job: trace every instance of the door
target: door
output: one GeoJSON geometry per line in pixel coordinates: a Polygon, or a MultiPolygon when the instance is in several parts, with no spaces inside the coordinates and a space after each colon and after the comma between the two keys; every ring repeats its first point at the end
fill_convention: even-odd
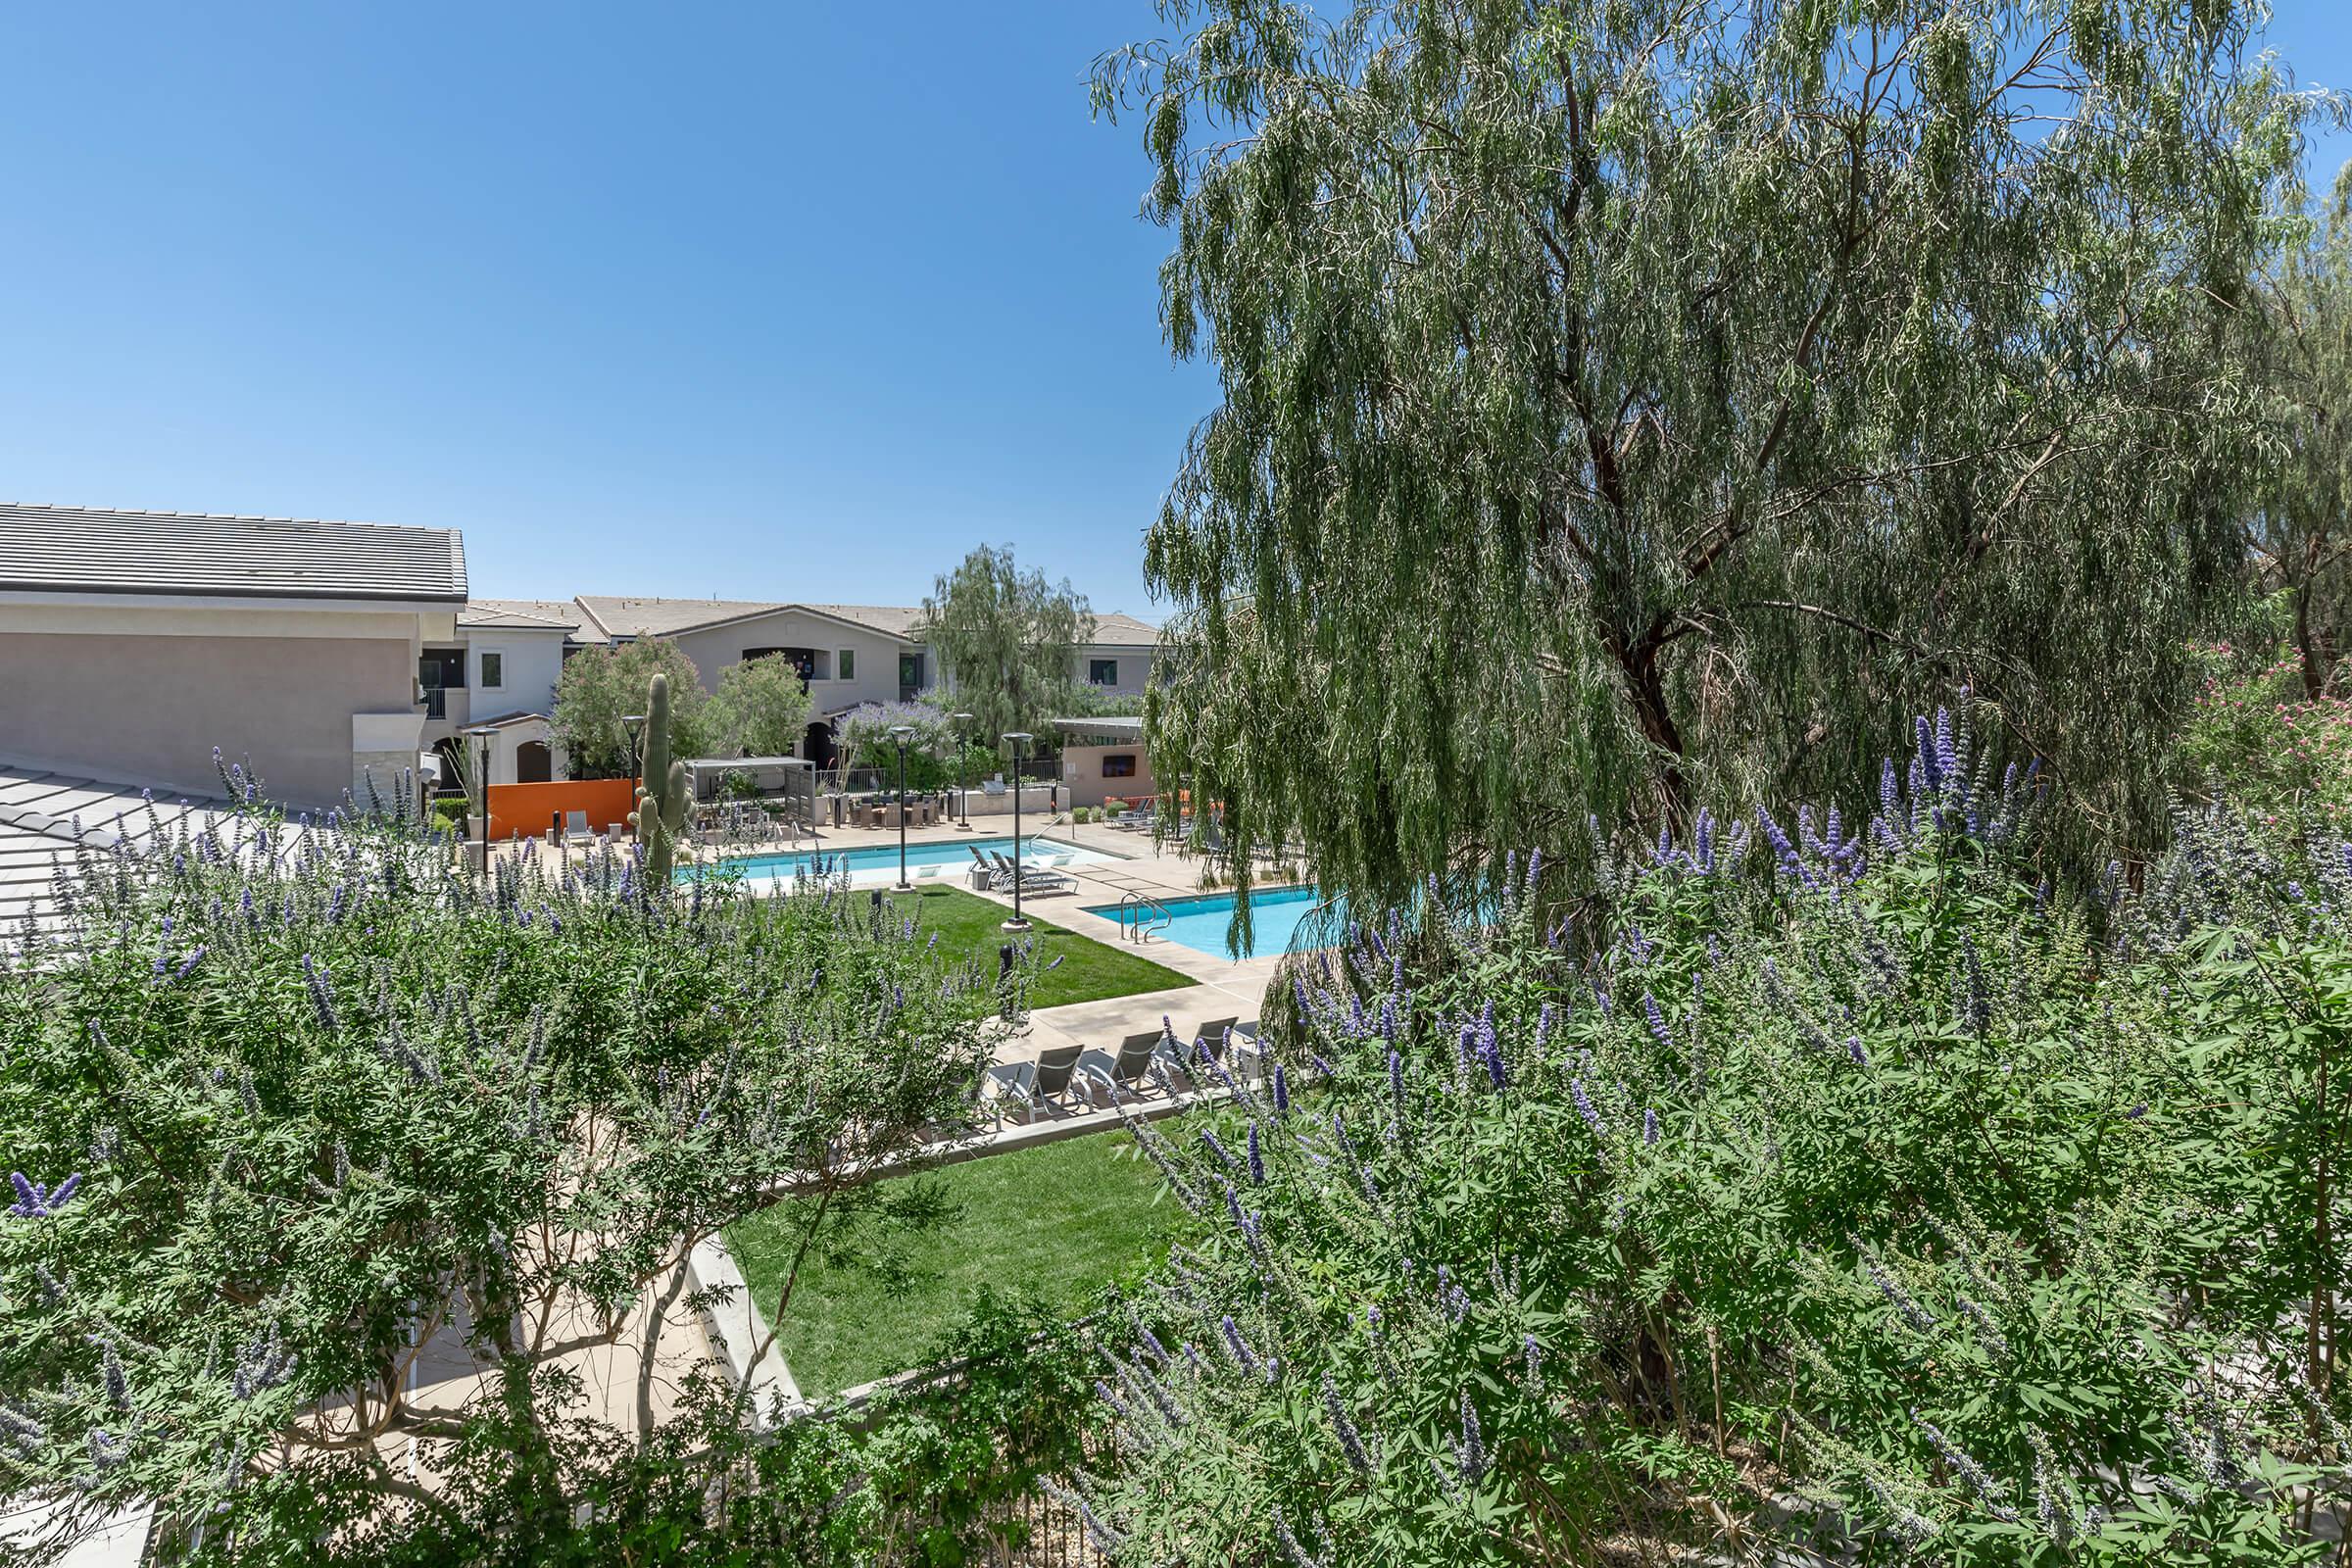
{"type": "Polygon", "coordinates": [[[552,749],[546,741],[525,741],[517,746],[515,758],[516,783],[543,783],[552,781],[552,749]]]}

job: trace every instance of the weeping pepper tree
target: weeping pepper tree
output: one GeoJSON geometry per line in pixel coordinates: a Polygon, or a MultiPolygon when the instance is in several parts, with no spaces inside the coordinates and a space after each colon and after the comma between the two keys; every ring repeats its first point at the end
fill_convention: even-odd
{"type": "Polygon", "coordinates": [[[1360,0],[1332,22],[1274,0],[1167,0],[1170,38],[1104,56],[1093,78],[1098,108],[1139,120],[1155,174],[1145,210],[1176,236],[1160,276],[1171,348],[1215,365],[1222,401],[1196,429],[1146,550],[1150,581],[1177,604],[1170,677],[1147,715],[1155,764],[1224,802],[1231,871],[1246,882],[1252,840],[1301,841],[1325,886],[1382,895],[1505,845],[1578,851],[1588,814],[1680,820],[1692,798],[1757,801],[1867,776],[1909,713],[1968,685],[2013,747],[2046,757],[2082,830],[2150,833],[2161,820],[2160,734],[2189,686],[2180,644],[2227,607],[2243,575],[2236,490],[2253,397],[2228,329],[2256,267],[2295,230],[2304,99],[2251,53],[2250,4],[1936,0],[1772,6],[1718,0],[1360,0]]]}

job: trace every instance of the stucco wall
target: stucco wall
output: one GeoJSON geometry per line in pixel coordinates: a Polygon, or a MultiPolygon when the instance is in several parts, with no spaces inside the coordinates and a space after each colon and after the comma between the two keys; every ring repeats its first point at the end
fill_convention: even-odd
{"type": "Polygon", "coordinates": [[[468,714],[489,718],[519,712],[552,713],[556,684],[562,668],[563,632],[490,627],[462,628],[467,645],[468,714]],[[493,690],[483,683],[482,653],[494,650],[505,654],[503,689],[493,690]]]}
{"type": "Polygon", "coordinates": [[[1139,741],[1115,746],[1073,745],[1065,747],[1061,755],[1063,781],[1070,806],[1100,807],[1111,795],[1130,800],[1154,794],[1148,753],[1139,741]],[[1132,776],[1104,779],[1102,768],[1104,756],[1131,757],[1136,766],[1132,776]]]}
{"type": "MultiPolygon", "coordinates": [[[[714,691],[724,669],[739,662],[746,648],[806,647],[820,654],[819,671],[808,687],[814,711],[820,714],[862,703],[892,702],[899,699],[899,658],[909,647],[881,633],[797,611],[784,611],[743,622],[680,635],[676,641],[698,667],[704,687],[714,691]],[[854,652],[854,676],[846,681],[839,676],[839,654],[846,649],[854,652]]],[[[933,673],[927,651],[924,658],[925,685],[933,673]]]]}
{"type": "Polygon", "coordinates": [[[1146,688],[1153,656],[1152,650],[1124,646],[1097,645],[1080,650],[1074,661],[1074,678],[1079,685],[1103,695],[1129,696],[1142,694],[1146,688]],[[1090,665],[1096,660],[1115,660],[1118,667],[1118,681],[1107,685],[1095,685],[1090,678],[1090,665]]]}
{"type": "Polygon", "coordinates": [[[334,804],[354,781],[354,712],[414,711],[415,641],[351,637],[78,635],[0,629],[0,754],[114,779],[195,793],[219,793],[211,753],[217,745],[230,759],[250,757],[273,798],[302,807],[334,804]]]}

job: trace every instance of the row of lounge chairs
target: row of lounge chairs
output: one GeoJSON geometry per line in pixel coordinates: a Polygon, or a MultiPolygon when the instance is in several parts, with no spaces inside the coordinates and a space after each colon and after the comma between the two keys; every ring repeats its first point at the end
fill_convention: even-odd
{"type": "Polygon", "coordinates": [[[1002,1106],[1009,1102],[1032,1114],[1078,1113],[1077,1098],[1083,1094],[1092,1104],[1116,1104],[1158,1092],[1173,1094],[1217,1086],[1222,1073],[1247,1078],[1256,1074],[1262,1051],[1256,1022],[1228,1017],[1202,1022],[1189,1047],[1180,1045],[1171,1024],[1163,1018],[1162,1029],[1127,1036],[1114,1054],[1074,1043],[1045,1048],[1037,1059],[995,1066],[984,1076],[983,1093],[1002,1106]]]}
{"type": "Polygon", "coordinates": [[[1076,892],[1077,879],[1061,868],[1071,859],[1067,854],[1054,854],[1033,858],[1025,857],[1017,871],[1012,861],[1001,852],[992,851],[984,855],[977,847],[965,846],[973,860],[972,885],[1007,895],[1017,886],[1023,895],[1076,892]]]}

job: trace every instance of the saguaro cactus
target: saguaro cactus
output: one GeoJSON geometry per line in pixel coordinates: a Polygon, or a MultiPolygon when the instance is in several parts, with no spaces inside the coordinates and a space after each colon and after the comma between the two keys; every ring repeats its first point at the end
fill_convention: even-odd
{"type": "Polygon", "coordinates": [[[668,682],[665,674],[655,673],[649,683],[642,784],[636,790],[637,808],[628,818],[644,851],[648,881],[665,887],[672,869],[674,844],[685,823],[687,783],[684,762],[671,758],[668,682]]]}

